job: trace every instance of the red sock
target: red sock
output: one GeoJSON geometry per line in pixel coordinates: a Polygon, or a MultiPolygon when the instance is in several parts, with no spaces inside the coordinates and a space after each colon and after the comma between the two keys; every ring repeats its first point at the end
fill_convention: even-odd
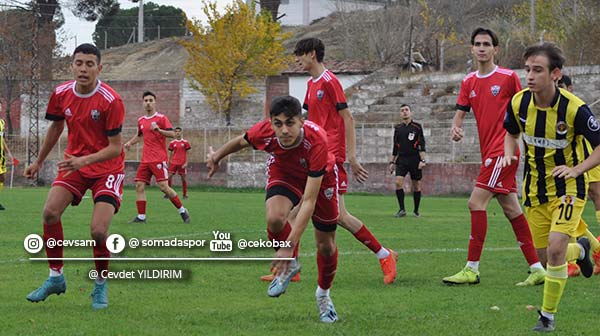
{"type": "Polygon", "coordinates": [[[146,213],[146,201],[136,201],[137,210],[139,215],[145,215],[146,213]]]}
{"type": "MultiPolygon", "coordinates": [[[[52,248],[48,248],[47,243],[48,239],[52,238],[56,240],[63,240],[64,238],[62,224],[60,220],[56,224],[50,225],[44,223],[43,228],[43,239],[45,248],[46,256],[49,258],[63,258],[63,247],[56,244],[56,246],[52,248]]],[[[52,270],[59,271],[63,266],[63,260],[48,260],[49,266],[52,270]]]]}
{"type": "Polygon", "coordinates": [[[372,234],[367,228],[364,224],[363,224],[361,228],[355,233],[354,234],[355,238],[360,241],[365,245],[372,251],[375,253],[379,252],[381,250],[382,246],[379,242],[372,234]]]}
{"type": "MultiPolygon", "coordinates": [[[[110,253],[106,246],[106,239],[100,242],[96,242],[96,246],[94,246],[93,251],[94,258],[110,258],[110,253]]],[[[103,273],[104,270],[108,270],[109,262],[108,260],[94,260],[97,273],[99,278],[103,273]]]]}
{"type": "Polygon", "coordinates": [[[481,256],[482,251],[485,240],[487,229],[487,214],[485,210],[480,210],[476,211],[471,211],[471,231],[468,249],[468,261],[479,261],[481,256]]]}
{"type": "Polygon", "coordinates": [[[186,180],[182,180],[182,185],[183,195],[184,197],[187,196],[187,182],[186,180]]]}
{"type": "MultiPolygon", "coordinates": [[[[283,228],[280,232],[274,233],[267,228],[268,238],[270,240],[284,241],[287,240],[292,230],[291,224],[287,221],[283,228]]],[[[299,243],[294,247],[293,257],[298,257],[299,243]]],[[[279,247],[276,247],[275,250],[279,250],[279,247]]]]}
{"type": "Polygon", "coordinates": [[[510,221],[514,232],[522,252],[526,259],[529,265],[539,262],[539,259],[536,252],[535,248],[533,244],[531,232],[527,221],[523,213],[517,217],[511,220],[510,221]]]}
{"type": "Polygon", "coordinates": [[[336,247],[335,253],[331,256],[323,256],[317,251],[318,280],[318,284],[320,288],[325,289],[329,289],[332,285],[335,275],[337,267],[338,252],[336,247]]]}
{"type": "Polygon", "coordinates": [[[180,209],[182,207],[182,203],[177,195],[175,197],[171,198],[170,199],[170,200],[174,206],[178,209],[180,209]]]}

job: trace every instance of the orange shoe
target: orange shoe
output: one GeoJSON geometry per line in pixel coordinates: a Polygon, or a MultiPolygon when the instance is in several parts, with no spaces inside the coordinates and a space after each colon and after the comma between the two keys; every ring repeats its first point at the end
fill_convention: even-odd
{"type": "MultiPolygon", "coordinates": [[[[592,254],[592,257],[594,261],[594,267],[593,274],[596,275],[600,274],[600,252],[596,252],[592,254]]],[[[597,239],[600,243],[600,236],[598,236],[597,239]]]]}
{"type": "Polygon", "coordinates": [[[568,277],[575,277],[579,276],[581,272],[579,267],[576,263],[572,262],[569,262],[568,265],[568,277]]]}
{"type": "MultiPolygon", "coordinates": [[[[266,282],[270,282],[275,278],[276,270],[277,269],[273,268],[271,270],[272,273],[267,275],[264,275],[260,277],[260,280],[266,282]]],[[[297,273],[293,278],[292,276],[291,282],[300,282],[300,273],[297,273]]]]}
{"type": "Polygon", "coordinates": [[[390,249],[387,249],[390,253],[388,257],[379,260],[384,276],[384,284],[392,284],[395,280],[397,274],[396,263],[398,257],[398,253],[390,249]]]}

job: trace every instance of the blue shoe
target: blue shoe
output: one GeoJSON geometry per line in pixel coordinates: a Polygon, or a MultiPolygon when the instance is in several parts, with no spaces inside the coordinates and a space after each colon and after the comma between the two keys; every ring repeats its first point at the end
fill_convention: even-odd
{"type": "Polygon", "coordinates": [[[107,286],[107,282],[105,281],[103,282],[105,283],[101,284],[94,283],[94,287],[93,291],[91,295],[93,301],[92,306],[93,309],[103,309],[108,307],[107,286]]]}
{"type": "Polygon", "coordinates": [[[319,318],[321,322],[328,323],[335,323],[338,319],[336,311],[332,301],[329,296],[317,296],[317,304],[319,311],[319,318]]]}
{"type": "Polygon", "coordinates": [[[33,291],[26,296],[27,300],[31,302],[37,302],[44,301],[49,295],[54,294],[59,295],[66,292],[66,283],[63,275],[61,274],[60,276],[50,277],[45,281],[41,287],[33,291]]]}
{"type": "Polygon", "coordinates": [[[268,289],[268,296],[273,297],[278,297],[285,292],[291,280],[294,276],[300,272],[301,266],[299,262],[295,259],[291,261],[288,269],[286,273],[276,276],[271,282],[268,289]]]}

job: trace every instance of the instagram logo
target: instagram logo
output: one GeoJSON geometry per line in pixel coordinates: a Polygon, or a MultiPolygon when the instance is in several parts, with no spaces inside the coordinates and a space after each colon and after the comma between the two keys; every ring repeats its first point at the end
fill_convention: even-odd
{"type": "Polygon", "coordinates": [[[26,251],[32,254],[34,254],[40,252],[43,247],[43,238],[36,234],[31,234],[27,236],[26,236],[24,240],[24,247],[26,251]]]}

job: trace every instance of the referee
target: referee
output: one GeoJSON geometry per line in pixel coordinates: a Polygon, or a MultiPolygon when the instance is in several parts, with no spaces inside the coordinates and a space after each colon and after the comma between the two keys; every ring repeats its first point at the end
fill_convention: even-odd
{"type": "Polygon", "coordinates": [[[406,212],[404,202],[404,178],[408,172],[412,181],[412,185],[414,204],[414,216],[419,218],[419,207],[421,196],[421,188],[422,168],[426,166],[425,153],[425,141],[422,128],[420,124],[413,121],[410,106],[406,104],[402,104],[400,108],[400,113],[402,118],[402,122],[396,125],[394,130],[393,147],[393,151],[389,166],[390,175],[395,171],[396,175],[395,186],[396,184],[396,194],[399,206],[399,210],[394,217],[402,217],[406,216],[406,212]]]}

